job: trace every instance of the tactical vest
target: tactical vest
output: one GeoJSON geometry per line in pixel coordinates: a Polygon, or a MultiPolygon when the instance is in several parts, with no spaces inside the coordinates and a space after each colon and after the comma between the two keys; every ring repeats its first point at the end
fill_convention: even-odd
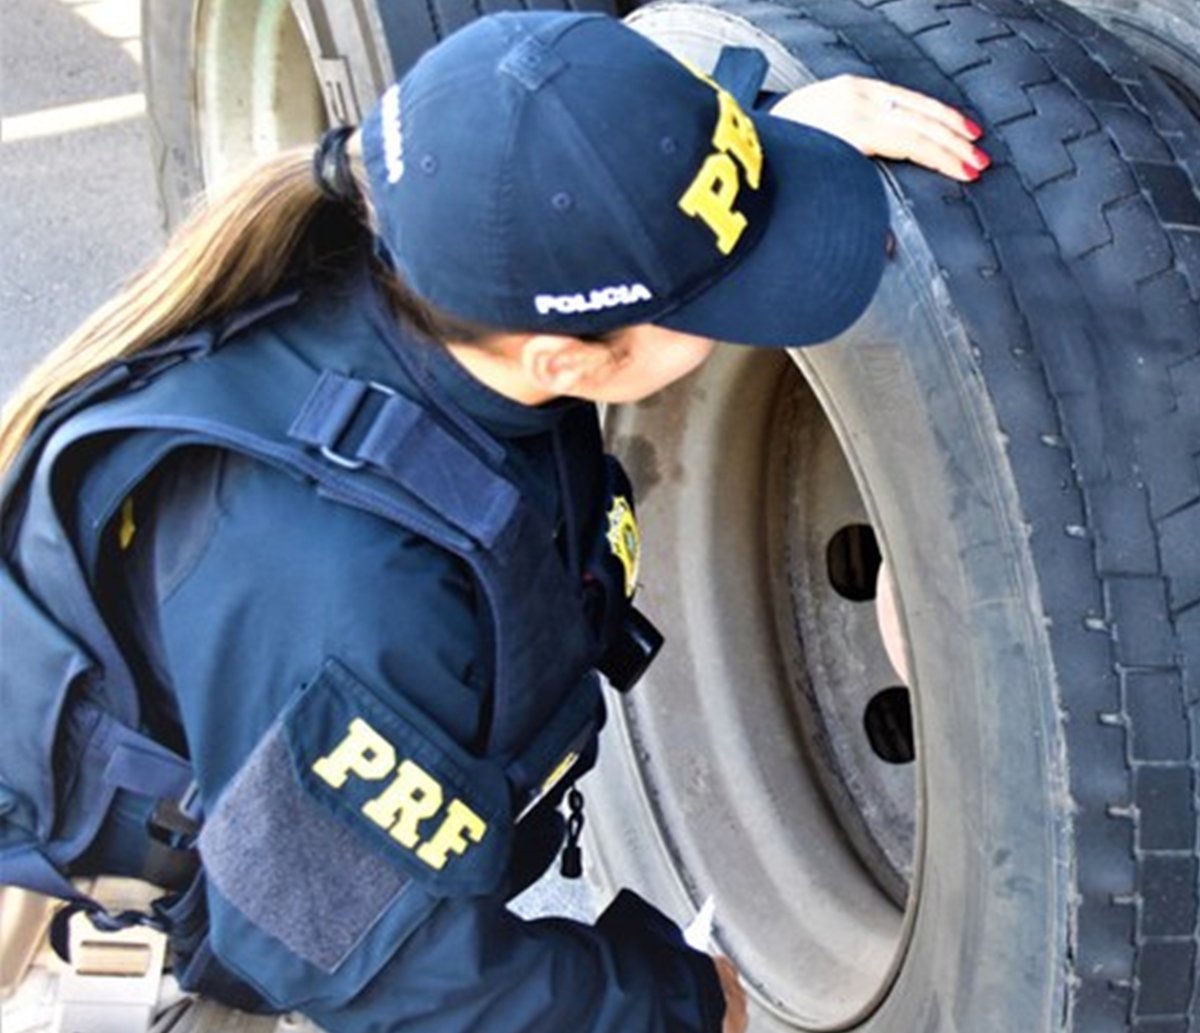
{"type": "MultiPolygon", "coordinates": [[[[494,647],[491,727],[478,778],[499,776],[504,798],[495,803],[503,820],[514,824],[593,742],[604,714],[597,668],[622,690],[634,683],[662,641],[630,604],[636,580],[637,536],[628,481],[616,461],[603,455],[594,409],[584,405],[566,415],[593,443],[594,467],[561,469],[565,492],[585,504],[565,506],[570,525],[579,513],[593,514],[591,527],[567,526],[567,561],[551,546],[556,532],[499,470],[503,447],[463,413],[422,369],[408,368],[422,397],[409,397],[380,380],[360,380],[349,371],[380,366],[342,343],[329,353],[338,368],[318,368],[255,326],[298,301],[288,294],[218,328],[200,330],[114,365],[46,412],[5,484],[0,599],[5,640],[0,702],[0,881],[74,901],[102,925],[147,919],[143,916],[107,916],[67,880],[74,864],[96,837],[118,790],[160,802],[166,815],[188,814],[189,763],[143,732],[143,700],[130,667],[88,586],[86,557],[95,546],[71,527],[72,491],[96,443],[104,442],[108,513],[115,514],[123,499],[175,449],[200,444],[231,450],[301,478],[326,497],[412,531],[460,558],[472,570],[489,613],[494,647]]],[[[489,892],[503,873],[508,836],[501,828],[490,844],[430,883],[434,892],[489,892]]]]}

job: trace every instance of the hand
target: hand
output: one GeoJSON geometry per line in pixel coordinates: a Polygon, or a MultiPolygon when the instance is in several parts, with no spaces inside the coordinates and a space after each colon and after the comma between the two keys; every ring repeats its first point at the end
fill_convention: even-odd
{"type": "Polygon", "coordinates": [[[956,110],[922,94],[878,80],[844,75],[796,89],[772,106],[770,114],[817,128],[843,139],[866,155],[910,161],[963,182],[974,182],[991,163],[990,158],[974,144],[982,135],[982,130],[956,110]]]}
{"type": "Polygon", "coordinates": [[[748,1028],[747,997],[736,968],[728,958],[716,955],[713,959],[726,1001],[726,1009],[721,1033],[744,1033],[748,1028]]]}

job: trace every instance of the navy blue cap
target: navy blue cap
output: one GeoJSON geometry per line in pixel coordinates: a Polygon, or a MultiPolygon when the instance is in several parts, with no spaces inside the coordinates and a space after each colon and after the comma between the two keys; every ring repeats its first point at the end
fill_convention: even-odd
{"type": "Polygon", "coordinates": [[[882,182],[872,163],[831,135],[763,114],[743,111],[729,94],[622,23],[602,15],[532,12],[494,15],[474,22],[428,52],[381,100],[363,124],[364,154],[381,244],[416,294],[449,314],[496,328],[580,335],[646,322],[728,341],[768,346],[800,345],[833,338],[859,318],[878,286],[884,264],[888,214],[882,182]]]}

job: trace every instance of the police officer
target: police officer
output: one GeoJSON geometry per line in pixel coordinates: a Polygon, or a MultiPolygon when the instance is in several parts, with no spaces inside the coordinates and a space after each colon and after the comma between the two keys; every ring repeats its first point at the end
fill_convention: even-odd
{"type": "MultiPolygon", "coordinates": [[[[110,794],[64,812],[104,811],[70,852],[58,840],[33,850],[67,870],[153,875],[176,891],[162,906],[183,984],[242,1006],[304,1011],[329,1031],[736,1031],[746,1028],[746,998],[730,963],[689,949],[668,920],[632,893],[621,893],[595,924],[517,918],[505,904],[544,870],[563,845],[562,795],[593,760],[603,709],[596,668],[620,686],[633,680],[649,632],[632,607],[639,545],[631,486],[601,448],[593,404],[640,400],[696,368],[720,339],[762,346],[798,346],[840,334],[869,304],[885,263],[887,204],[877,171],[858,151],[912,159],[967,181],[986,165],[973,124],[933,101],[881,83],[841,79],[789,95],[765,116],[617,22],[593,15],[529,14],[484,18],[437,47],[383,97],[360,131],[327,133],[316,157],[280,156],[188,224],[155,265],[68,342],[21,392],[6,426],[6,461],[35,420],[58,422],[28,464],[37,471],[13,563],[29,591],[53,595],[38,549],[61,531],[106,628],[59,615],[88,644],[110,633],[137,686],[135,733],[186,762],[193,792],[170,803],[136,784],[145,763],[109,764],[110,794]],[[28,535],[40,484],[53,484],[57,524],[28,535]]],[[[86,707],[69,697],[68,741],[86,707]]],[[[74,798],[101,792],[84,776],[74,798]]]]}

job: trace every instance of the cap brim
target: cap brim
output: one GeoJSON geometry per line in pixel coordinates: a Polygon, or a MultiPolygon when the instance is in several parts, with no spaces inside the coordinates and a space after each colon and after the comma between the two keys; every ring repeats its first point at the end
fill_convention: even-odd
{"type": "Polygon", "coordinates": [[[798,346],[833,339],[852,325],[867,308],[882,278],[889,221],[887,201],[881,178],[873,164],[844,142],[820,131],[765,114],[754,118],[766,162],[777,182],[769,223],[751,249],[724,276],[654,322],[673,329],[730,342],[769,347],[798,346]]]}

